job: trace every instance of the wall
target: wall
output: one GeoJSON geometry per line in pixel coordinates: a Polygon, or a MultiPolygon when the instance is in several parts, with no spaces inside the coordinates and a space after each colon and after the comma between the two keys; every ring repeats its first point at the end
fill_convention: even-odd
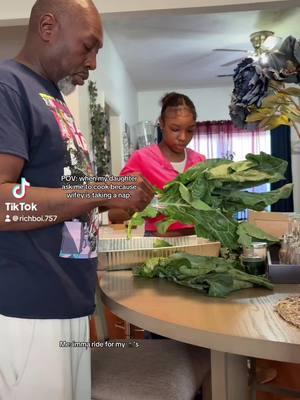
{"type": "MultiPolygon", "coordinates": [[[[294,210],[299,213],[300,213],[300,182],[299,178],[300,164],[300,138],[298,138],[296,131],[293,127],[292,130],[292,171],[294,186],[293,192],[294,200],[294,210]]],[[[298,125],[298,126],[300,130],[300,126],[298,125]]]]}
{"type": "MultiPolygon", "coordinates": [[[[122,137],[124,129],[125,122],[130,126],[137,122],[138,118],[138,103],[136,90],[121,59],[116,51],[114,46],[108,35],[105,32],[104,41],[104,47],[99,53],[97,63],[98,65],[97,70],[90,74],[90,79],[96,82],[100,98],[103,98],[105,103],[109,106],[111,115],[111,129],[112,167],[112,172],[117,175],[122,167],[123,151],[122,137]]],[[[89,132],[88,104],[89,104],[87,85],[78,89],[79,103],[79,117],[81,130],[84,132],[89,132]]]]}

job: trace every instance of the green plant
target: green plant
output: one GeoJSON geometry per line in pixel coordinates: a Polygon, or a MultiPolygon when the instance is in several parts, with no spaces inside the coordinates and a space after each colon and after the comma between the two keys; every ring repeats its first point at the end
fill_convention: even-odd
{"type": "Polygon", "coordinates": [[[134,270],[133,275],[145,278],[163,278],[181,285],[195,289],[202,293],[212,297],[226,297],[232,292],[238,290],[255,287],[264,287],[271,290],[274,286],[266,279],[262,276],[256,276],[248,274],[235,268],[232,262],[219,257],[196,256],[185,253],[175,253],[168,257],[156,257],[148,259],[145,263],[134,270]]]}
{"type": "Polygon", "coordinates": [[[132,226],[141,225],[145,218],[155,217],[160,213],[166,217],[164,221],[157,224],[158,233],[165,233],[170,225],[176,221],[189,225],[194,225],[197,236],[206,238],[212,241],[220,241],[223,247],[227,248],[232,252],[241,252],[242,247],[251,245],[251,241],[261,241],[274,242],[278,240],[247,222],[238,223],[234,217],[235,213],[247,208],[257,211],[262,211],[269,205],[274,204],[280,199],[290,197],[293,184],[287,184],[276,190],[264,193],[252,193],[244,190],[266,183],[278,182],[283,179],[287,166],[287,162],[262,152],[258,155],[248,153],[246,160],[235,162],[224,159],[213,159],[200,163],[181,174],[173,181],[169,183],[161,190],[156,190],[158,204],[153,203],[142,212],[134,214],[128,226],[128,233],[130,238],[132,226]]]}
{"type": "Polygon", "coordinates": [[[97,90],[95,82],[89,81],[88,87],[90,104],[89,103],[90,121],[92,141],[92,148],[94,156],[94,171],[97,176],[101,176],[106,175],[111,173],[111,167],[110,163],[111,159],[110,149],[109,130],[109,123],[108,118],[105,111],[97,101],[98,90],[97,90]]]}

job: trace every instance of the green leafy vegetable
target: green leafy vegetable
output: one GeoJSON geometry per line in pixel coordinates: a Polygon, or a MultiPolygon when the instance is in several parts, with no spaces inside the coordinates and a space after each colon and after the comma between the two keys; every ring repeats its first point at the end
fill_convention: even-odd
{"type": "Polygon", "coordinates": [[[278,241],[278,239],[272,235],[268,234],[259,228],[254,225],[247,222],[241,222],[238,227],[239,243],[243,246],[250,247],[253,240],[254,238],[254,241],[266,241],[270,243],[274,243],[278,241]]]}
{"type": "Polygon", "coordinates": [[[250,275],[235,268],[231,262],[219,257],[195,256],[185,253],[175,253],[168,257],[164,258],[155,257],[148,260],[134,271],[134,275],[145,278],[163,278],[184,286],[196,289],[202,293],[214,297],[226,297],[232,292],[237,290],[259,286],[269,289],[274,287],[268,280],[261,276],[250,275]]]}
{"type": "Polygon", "coordinates": [[[133,215],[129,222],[127,232],[128,238],[131,238],[132,234],[132,231],[133,227],[140,226],[144,224],[145,220],[145,218],[155,218],[158,213],[156,209],[152,207],[147,207],[146,209],[141,212],[138,212],[133,215]]]}
{"type": "Polygon", "coordinates": [[[165,186],[163,190],[156,190],[159,203],[164,207],[157,208],[149,207],[141,213],[136,213],[133,218],[131,224],[136,225],[141,224],[144,218],[156,216],[160,213],[166,218],[157,225],[158,233],[165,233],[170,225],[176,221],[186,224],[194,225],[197,236],[204,237],[212,241],[220,241],[223,247],[227,248],[231,251],[237,251],[244,245],[248,245],[253,241],[261,240],[273,243],[276,239],[249,224],[239,224],[234,218],[234,214],[247,208],[258,211],[264,210],[268,205],[276,203],[278,200],[289,197],[292,191],[293,184],[287,184],[276,190],[264,193],[254,193],[246,190],[265,183],[272,183],[282,180],[287,167],[287,162],[262,152],[258,155],[248,153],[246,160],[237,162],[223,159],[212,159],[199,164],[190,169],[165,186]]]}
{"type": "Polygon", "coordinates": [[[172,247],[174,246],[165,240],[161,239],[155,239],[153,243],[153,247],[155,248],[168,247],[172,247]]]}

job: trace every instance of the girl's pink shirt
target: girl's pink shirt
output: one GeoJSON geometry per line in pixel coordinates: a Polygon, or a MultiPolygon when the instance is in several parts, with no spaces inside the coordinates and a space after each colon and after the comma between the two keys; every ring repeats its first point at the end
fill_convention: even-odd
{"type": "MultiPolygon", "coordinates": [[[[136,172],[140,173],[154,186],[161,189],[168,183],[174,180],[178,176],[178,172],[174,169],[169,160],[165,158],[157,144],[148,146],[134,152],[120,173],[122,175],[129,175],[136,172]]],[[[187,148],[187,162],[184,171],[201,162],[205,161],[205,156],[196,152],[191,149],[187,148]]],[[[146,221],[145,230],[153,232],[157,230],[156,225],[157,222],[162,220],[164,217],[161,216],[149,219],[146,221]]],[[[170,226],[168,230],[171,231],[193,227],[190,225],[186,225],[176,222],[170,226]]]]}

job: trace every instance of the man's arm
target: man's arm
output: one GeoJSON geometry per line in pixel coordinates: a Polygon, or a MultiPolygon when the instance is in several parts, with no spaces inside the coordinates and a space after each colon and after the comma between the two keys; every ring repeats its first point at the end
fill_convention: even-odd
{"type": "MultiPolygon", "coordinates": [[[[142,177],[138,176],[135,183],[137,189],[127,192],[131,195],[129,199],[107,199],[92,198],[72,199],[66,197],[68,193],[74,192],[74,190],[64,190],[60,188],[51,188],[29,187],[26,191],[26,198],[21,200],[15,198],[12,193],[12,190],[20,178],[24,165],[24,161],[22,158],[10,155],[0,154],[0,231],[5,231],[30,230],[44,227],[56,224],[79,216],[97,207],[102,211],[112,208],[142,210],[146,207],[153,197],[153,193],[151,187],[142,177]],[[56,221],[32,222],[5,222],[6,215],[32,215],[37,216],[56,215],[56,221]],[[37,211],[33,212],[29,211],[8,211],[6,203],[14,203],[18,205],[23,202],[37,204],[37,211]]],[[[81,193],[84,196],[91,192],[83,190],[79,190],[75,192],[81,193]]],[[[114,194],[115,190],[110,190],[109,193],[114,194]]],[[[94,193],[101,192],[95,189],[94,193]]]]}
{"type": "Polygon", "coordinates": [[[132,214],[125,210],[117,209],[111,209],[110,211],[109,209],[108,217],[112,224],[121,224],[125,221],[129,220],[131,218],[132,214]]]}

